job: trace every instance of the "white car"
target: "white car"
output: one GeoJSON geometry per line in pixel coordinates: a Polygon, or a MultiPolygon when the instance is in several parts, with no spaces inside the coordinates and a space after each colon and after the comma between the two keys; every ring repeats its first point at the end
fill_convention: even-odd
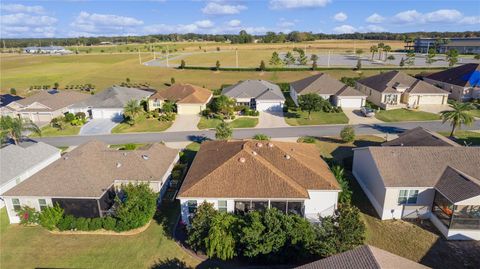
{"type": "Polygon", "coordinates": [[[364,115],[366,117],[371,117],[375,116],[375,111],[373,109],[366,107],[361,107],[360,112],[361,110],[362,115],[364,115]]]}

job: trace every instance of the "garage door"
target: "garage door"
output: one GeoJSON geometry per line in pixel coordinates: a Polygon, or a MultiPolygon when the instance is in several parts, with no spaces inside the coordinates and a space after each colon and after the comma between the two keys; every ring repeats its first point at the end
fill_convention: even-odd
{"type": "Polygon", "coordinates": [[[184,104],[177,104],[177,113],[180,114],[188,114],[192,115],[199,114],[203,108],[205,107],[199,104],[188,104],[190,105],[184,104]]]}
{"type": "Polygon", "coordinates": [[[362,99],[360,98],[343,98],[338,100],[339,104],[337,105],[344,108],[360,108],[362,105],[362,99]]]}
{"type": "Polygon", "coordinates": [[[40,122],[50,122],[52,119],[52,115],[49,113],[38,113],[35,117],[34,115],[35,121],[40,122]]]}
{"type": "Polygon", "coordinates": [[[282,111],[283,107],[283,102],[275,101],[277,102],[258,102],[256,103],[256,107],[257,111],[282,111]]]}
{"type": "Polygon", "coordinates": [[[444,103],[442,102],[446,102],[447,97],[445,97],[441,95],[435,96],[437,95],[431,95],[433,96],[427,95],[424,95],[420,97],[419,105],[440,105],[444,103]]]}
{"type": "Polygon", "coordinates": [[[119,120],[123,118],[123,109],[92,109],[92,118],[95,119],[115,119],[119,120]]]}

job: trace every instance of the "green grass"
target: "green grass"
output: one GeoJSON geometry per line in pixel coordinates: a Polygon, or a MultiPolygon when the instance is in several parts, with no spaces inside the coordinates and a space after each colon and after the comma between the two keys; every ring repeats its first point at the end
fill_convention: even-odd
{"type": "Polygon", "coordinates": [[[198,129],[209,129],[216,128],[217,125],[221,123],[221,120],[219,119],[211,119],[203,117],[202,116],[197,126],[198,129]]]}
{"type": "MultiPolygon", "coordinates": [[[[466,144],[472,146],[480,146],[480,133],[478,132],[469,131],[461,130],[456,130],[454,136],[457,141],[456,142],[462,145],[466,144]]],[[[448,137],[450,134],[450,132],[438,132],[441,134],[448,137]]]]}
{"type": "Polygon", "coordinates": [[[132,127],[130,124],[123,122],[114,127],[111,132],[114,133],[120,133],[141,132],[160,132],[164,131],[169,128],[172,124],[172,122],[167,122],[159,121],[158,119],[154,118],[147,119],[143,116],[139,116],[135,123],[132,127]]]}
{"type": "MultiPolygon", "coordinates": [[[[60,130],[49,125],[45,126],[41,128],[41,135],[42,137],[61,136],[67,136],[76,135],[80,132],[81,126],[73,126],[69,124],[66,124],[66,126],[64,130],[60,130]]],[[[35,134],[31,134],[30,137],[37,137],[39,136],[35,134]]]]}
{"type": "Polygon", "coordinates": [[[134,143],[131,143],[127,144],[115,144],[109,145],[109,148],[113,149],[126,150],[125,147],[128,145],[133,145],[135,150],[136,149],[137,149],[144,146],[148,145],[149,144],[134,143]]]}
{"type": "MultiPolygon", "coordinates": [[[[240,117],[236,119],[229,123],[232,128],[251,128],[255,127],[258,123],[258,118],[242,117],[240,117]]],[[[197,126],[200,129],[209,129],[216,128],[216,126],[222,122],[220,119],[208,119],[202,116],[197,126]]]]}
{"type": "Polygon", "coordinates": [[[475,117],[480,118],[480,109],[477,109],[469,111],[469,113],[475,117]]]}
{"type": "Polygon", "coordinates": [[[395,109],[391,110],[382,110],[377,112],[375,116],[378,119],[385,122],[389,122],[410,121],[422,121],[439,120],[440,116],[436,114],[431,113],[422,111],[417,111],[405,109],[395,109]]]}
{"type": "Polygon", "coordinates": [[[286,123],[292,126],[309,125],[335,124],[348,124],[348,119],[343,112],[337,113],[315,112],[311,112],[311,119],[308,118],[308,112],[301,111],[297,111],[289,110],[289,112],[285,113],[285,119],[286,123]]]}

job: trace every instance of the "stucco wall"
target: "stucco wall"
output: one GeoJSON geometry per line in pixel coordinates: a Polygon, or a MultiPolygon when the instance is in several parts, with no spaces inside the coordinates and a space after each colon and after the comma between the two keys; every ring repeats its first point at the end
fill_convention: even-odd
{"type": "Polygon", "coordinates": [[[19,199],[21,207],[22,206],[28,206],[33,208],[37,211],[40,211],[40,206],[38,200],[41,199],[45,199],[48,206],[53,206],[52,203],[51,197],[6,197],[5,200],[6,207],[8,216],[10,221],[10,223],[20,223],[20,219],[17,215],[17,211],[16,213],[13,207],[12,200],[12,199],[17,198],[19,199]]]}
{"type": "Polygon", "coordinates": [[[435,191],[433,188],[404,187],[403,187],[397,188],[386,188],[384,204],[383,205],[382,219],[395,219],[408,218],[427,217],[431,210],[431,206],[433,202],[435,191]],[[398,203],[398,199],[400,190],[418,190],[417,204],[399,205],[398,203]]]}
{"type": "Polygon", "coordinates": [[[364,85],[357,82],[355,88],[361,92],[367,95],[367,100],[373,103],[378,106],[383,107],[384,107],[383,103],[382,102],[383,98],[383,94],[379,92],[364,85]]]}
{"type": "Polygon", "coordinates": [[[314,219],[318,220],[319,215],[323,217],[333,215],[334,211],[337,207],[338,196],[339,192],[337,191],[321,191],[309,190],[308,192],[310,199],[306,199],[304,202],[305,217],[309,219],[313,218],[314,219]]]}

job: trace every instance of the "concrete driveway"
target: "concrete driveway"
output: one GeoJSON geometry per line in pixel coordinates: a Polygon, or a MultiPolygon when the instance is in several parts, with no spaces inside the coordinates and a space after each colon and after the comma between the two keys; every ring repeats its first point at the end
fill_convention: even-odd
{"type": "Polygon", "coordinates": [[[170,128],[165,131],[166,132],[172,132],[191,131],[196,131],[200,130],[197,127],[197,126],[200,120],[200,116],[196,114],[194,115],[176,115],[176,118],[174,122],[170,128]]]}
{"type": "Polygon", "coordinates": [[[347,116],[349,120],[349,124],[370,124],[381,123],[383,122],[379,120],[374,117],[365,117],[361,114],[360,109],[347,108],[343,108],[343,113],[347,116]]]}
{"type": "Polygon", "coordinates": [[[419,105],[419,110],[422,111],[431,113],[438,114],[442,111],[447,110],[452,110],[452,108],[448,105],[421,105],[420,107],[419,105]]]}
{"type": "Polygon", "coordinates": [[[83,126],[82,127],[79,134],[82,135],[93,135],[106,134],[110,134],[112,129],[120,122],[119,120],[107,119],[91,119],[90,121],[83,126]]]}
{"type": "Polygon", "coordinates": [[[279,112],[261,111],[259,117],[259,122],[256,128],[270,128],[285,127],[289,127],[289,125],[285,122],[283,112],[279,112]]]}

